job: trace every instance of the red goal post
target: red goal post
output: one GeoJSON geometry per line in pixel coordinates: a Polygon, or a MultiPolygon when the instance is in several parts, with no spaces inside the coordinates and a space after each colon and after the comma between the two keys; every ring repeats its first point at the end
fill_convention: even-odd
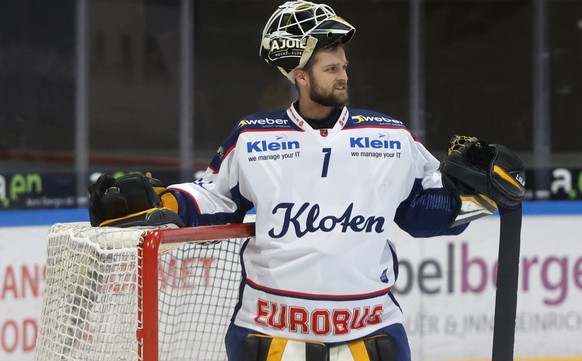
{"type": "Polygon", "coordinates": [[[238,253],[243,242],[254,235],[254,223],[167,229],[92,227],[86,222],[53,225],[49,232],[47,247],[47,269],[46,284],[35,354],[36,361],[67,360],[137,360],[141,361],[190,360],[204,361],[225,360],[224,335],[237,300],[241,271],[238,253]]]}
{"type": "Polygon", "coordinates": [[[254,222],[245,224],[235,224],[216,226],[204,226],[200,227],[149,231],[144,233],[142,247],[138,248],[138,285],[142,287],[138,288],[138,319],[141,323],[138,327],[137,333],[138,343],[141,339],[143,356],[141,355],[143,361],[158,361],[159,350],[158,345],[158,280],[158,275],[148,270],[158,270],[159,250],[160,245],[177,245],[189,242],[196,242],[220,239],[239,239],[254,236],[254,222]]]}

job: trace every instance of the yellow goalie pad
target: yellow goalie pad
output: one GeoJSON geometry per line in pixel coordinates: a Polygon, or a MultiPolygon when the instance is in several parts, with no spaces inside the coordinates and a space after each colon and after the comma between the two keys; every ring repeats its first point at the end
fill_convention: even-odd
{"type": "Polygon", "coordinates": [[[249,334],[244,342],[243,353],[241,359],[243,361],[395,361],[395,355],[390,337],[386,335],[381,335],[353,341],[345,344],[330,346],[323,343],[301,341],[283,338],[257,334],[249,334]]]}

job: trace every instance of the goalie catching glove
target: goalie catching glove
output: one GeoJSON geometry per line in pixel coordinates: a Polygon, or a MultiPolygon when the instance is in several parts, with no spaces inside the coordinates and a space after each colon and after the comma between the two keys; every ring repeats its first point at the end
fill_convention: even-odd
{"type": "Polygon", "coordinates": [[[165,207],[158,193],[162,194],[162,197],[168,198],[171,194],[165,194],[165,190],[159,180],[145,177],[139,174],[129,174],[116,179],[110,174],[102,174],[97,181],[89,187],[89,211],[91,226],[111,226],[120,227],[174,225],[180,227],[185,226],[174,208],[174,204],[168,202],[171,208],[165,207]]]}
{"type": "Polygon", "coordinates": [[[505,146],[487,143],[474,137],[455,135],[450,142],[447,154],[440,168],[442,175],[443,185],[448,192],[459,197],[461,202],[459,208],[450,221],[451,226],[459,225],[496,212],[499,206],[511,209],[517,207],[525,194],[525,173],[524,166],[521,160],[505,146]]]}

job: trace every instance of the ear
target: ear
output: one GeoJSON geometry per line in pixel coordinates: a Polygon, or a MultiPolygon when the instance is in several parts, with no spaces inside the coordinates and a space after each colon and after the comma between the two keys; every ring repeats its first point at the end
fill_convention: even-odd
{"type": "Polygon", "coordinates": [[[305,86],[307,83],[307,72],[302,69],[295,69],[294,74],[295,72],[295,82],[300,86],[305,86]]]}

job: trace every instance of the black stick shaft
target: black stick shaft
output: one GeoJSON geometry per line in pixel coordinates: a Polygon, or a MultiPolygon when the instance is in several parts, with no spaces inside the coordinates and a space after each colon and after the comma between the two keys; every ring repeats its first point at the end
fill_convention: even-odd
{"type": "Polygon", "coordinates": [[[500,206],[500,238],[498,260],[497,287],[495,308],[492,359],[494,361],[513,361],[516,315],[519,267],[522,215],[522,207],[520,202],[518,207],[514,209],[506,209],[500,206]]]}

